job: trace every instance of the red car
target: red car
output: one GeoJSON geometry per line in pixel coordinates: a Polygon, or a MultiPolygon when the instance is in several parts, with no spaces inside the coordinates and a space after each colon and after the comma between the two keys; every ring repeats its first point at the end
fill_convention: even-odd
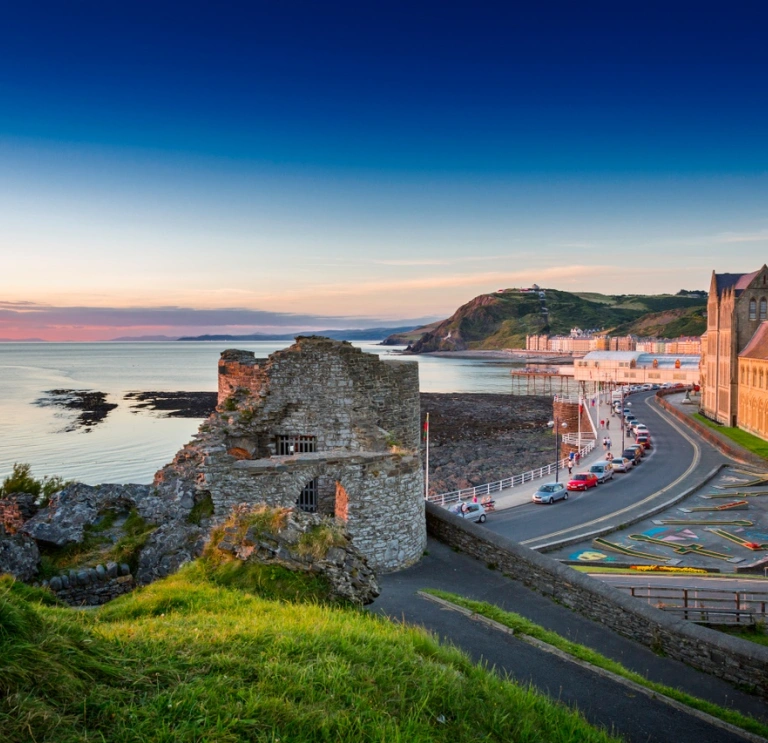
{"type": "Polygon", "coordinates": [[[636,438],[636,443],[642,445],[646,449],[652,448],[651,438],[649,434],[638,434],[636,438]]]}
{"type": "Polygon", "coordinates": [[[596,487],[598,484],[598,479],[596,475],[591,473],[579,473],[572,476],[572,477],[567,484],[567,490],[586,490],[591,487],[596,487]]]}

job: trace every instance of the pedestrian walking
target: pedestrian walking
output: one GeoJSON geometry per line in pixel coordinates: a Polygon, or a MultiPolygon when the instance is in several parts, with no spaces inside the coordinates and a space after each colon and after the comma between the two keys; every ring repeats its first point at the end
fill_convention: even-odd
{"type": "Polygon", "coordinates": [[[608,441],[607,437],[604,437],[602,443],[604,450],[607,450],[608,446],[608,441]]]}
{"type": "Polygon", "coordinates": [[[606,429],[609,429],[610,427],[610,420],[608,419],[606,419],[605,424],[606,429]]]}
{"type": "Polygon", "coordinates": [[[606,437],[606,448],[609,449],[610,449],[612,443],[610,437],[606,437]]]}
{"type": "Polygon", "coordinates": [[[571,476],[572,474],[573,463],[571,459],[569,457],[567,464],[568,475],[571,476]]]}
{"type": "Polygon", "coordinates": [[[575,455],[575,462],[577,467],[580,461],[580,456],[581,458],[580,452],[577,451],[575,455]]]}
{"type": "Polygon", "coordinates": [[[606,420],[602,419],[600,421],[600,426],[601,428],[605,427],[605,421],[606,420]]]}

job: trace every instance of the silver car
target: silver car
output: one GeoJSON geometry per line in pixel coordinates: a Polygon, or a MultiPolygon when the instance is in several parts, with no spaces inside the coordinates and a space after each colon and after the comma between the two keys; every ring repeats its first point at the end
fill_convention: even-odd
{"type": "Polygon", "coordinates": [[[629,460],[629,459],[622,456],[612,458],[610,462],[614,472],[621,472],[625,473],[631,471],[634,465],[633,461],[629,460]]]}
{"type": "Polygon", "coordinates": [[[548,483],[539,487],[537,491],[533,495],[531,500],[535,503],[545,503],[550,504],[559,499],[568,500],[568,492],[564,483],[557,482],[555,483],[548,483]]]}
{"type": "Polygon", "coordinates": [[[478,523],[484,523],[486,520],[486,513],[482,503],[460,503],[453,506],[449,510],[458,516],[472,521],[478,523]]]}
{"type": "Polygon", "coordinates": [[[589,471],[597,477],[599,483],[603,483],[610,479],[613,479],[614,472],[611,463],[603,461],[592,465],[589,471]]]}

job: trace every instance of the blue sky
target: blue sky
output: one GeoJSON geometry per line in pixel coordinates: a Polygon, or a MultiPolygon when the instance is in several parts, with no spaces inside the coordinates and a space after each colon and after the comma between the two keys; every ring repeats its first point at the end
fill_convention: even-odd
{"type": "Polygon", "coordinates": [[[101,338],[132,334],[274,330],[318,318],[316,328],[442,317],[477,294],[531,282],[567,290],[650,293],[707,287],[710,271],[755,271],[768,256],[768,54],[763,34],[768,14],[762,3],[734,3],[712,10],[702,3],[474,3],[98,3],[70,1],[5,8],[0,31],[0,225],[0,337],[101,338]],[[165,321],[172,307],[179,324],[165,321]]]}

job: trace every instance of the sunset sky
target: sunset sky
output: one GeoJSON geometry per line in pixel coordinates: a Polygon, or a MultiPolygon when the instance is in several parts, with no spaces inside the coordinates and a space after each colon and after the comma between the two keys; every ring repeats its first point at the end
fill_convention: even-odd
{"type": "Polygon", "coordinates": [[[6,3],[0,31],[0,339],[96,340],[130,335],[273,331],[392,325],[444,317],[477,294],[535,282],[545,287],[612,293],[656,293],[708,288],[710,271],[754,271],[768,260],[768,5],[732,2],[709,14],[694,2],[473,3],[161,2],[6,3]]]}

